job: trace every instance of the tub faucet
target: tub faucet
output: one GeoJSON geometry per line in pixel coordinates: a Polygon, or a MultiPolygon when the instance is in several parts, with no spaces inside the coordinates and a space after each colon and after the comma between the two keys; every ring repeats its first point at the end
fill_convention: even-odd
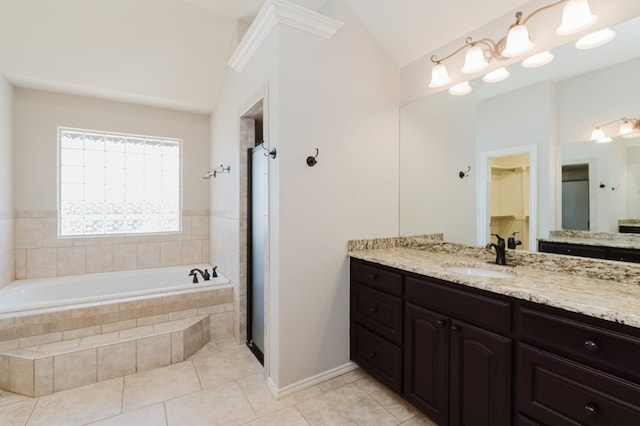
{"type": "Polygon", "coordinates": [[[210,279],[210,275],[207,269],[205,269],[204,273],[202,270],[195,268],[190,271],[189,276],[193,276],[193,284],[198,283],[198,279],[197,274],[199,272],[205,281],[211,280],[210,279]]]}
{"type": "Polygon", "coordinates": [[[505,240],[497,234],[490,234],[496,236],[498,242],[497,244],[490,242],[486,245],[486,248],[495,248],[496,252],[496,259],[495,263],[499,265],[506,265],[506,247],[505,240]]]}

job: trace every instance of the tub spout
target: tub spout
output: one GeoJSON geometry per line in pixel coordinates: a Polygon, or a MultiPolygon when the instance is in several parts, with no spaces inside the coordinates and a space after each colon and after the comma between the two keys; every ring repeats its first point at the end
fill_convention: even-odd
{"type": "Polygon", "coordinates": [[[193,276],[193,283],[198,283],[197,277],[197,273],[198,273],[202,276],[205,281],[208,281],[211,277],[209,273],[205,268],[204,272],[199,269],[195,268],[190,271],[189,276],[193,276]]]}

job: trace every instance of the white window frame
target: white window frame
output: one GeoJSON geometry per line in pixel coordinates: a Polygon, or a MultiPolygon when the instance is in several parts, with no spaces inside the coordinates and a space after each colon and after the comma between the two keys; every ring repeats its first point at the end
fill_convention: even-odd
{"type": "MultiPolygon", "coordinates": [[[[177,234],[182,232],[183,162],[183,139],[125,133],[58,126],[57,134],[57,184],[58,238],[69,238],[104,237],[169,234],[177,234]],[[162,190],[162,178],[159,185],[146,185],[145,177],[162,176],[162,172],[175,173],[175,163],[164,169],[161,161],[159,176],[155,165],[155,170],[146,170],[141,173],[136,167],[137,175],[143,174],[142,182],[136,186],[142,187],[144,196],[135,202],[139,204],[136,212],[129,211],[129,206],[126,202],[128,180],[126,180],[127,175],[126,142],[123,148],[123,157],[122,175],[117,178],[123,182],[124,200],[120,202],[120,213],[115,220],[124,221],[124,230],[108,231],[107,219],[111,216],[107,213],[107,188],[109,179],[106,175],[108,167],[105,154],[104,194],[102,199],[104,203],[102,216],[104,220],[101,232],[87,232],[86,220],[87,216],[87,197],[85,168],[87,168],[87,149],[85,142],[87,135],[101,135],[105,137],[128,139],[143,140],[143,162],[146,157],[148,146],[161,144],[161,151],[164,147],[164,143],[177,144],[178,150],[177,166],[178,182],[178,195],[177,206],[168,207],[169,204],[174,204],[174,200],[167,204],[163,204],[165,194],[162,190]],[[81,199],[74,200],[82,203],[81,208],[82,214],[74,216],[68,215],[69,209],[63,210],[63,202],[73,200],[63,200],[63,185],[70,183],[63,181],[63,149],[74,149],[82,152],[82,183],[75,184],[77,188],[82,187],[81,199]],[[63,137],[65,133],[79,133],[83,135],[82,148],[75,148],[63,147],[63,137]],[[82,219],[82,232],[64,232],[63,221],[69,224],[72,219],[82,219]],[[151,203],[147,201],[152,187],[156,190],[156,198],[159,187],[161,200],[151,203]],[[134,223],[142,223],[142,230],[138,231],[131,229],[134,223]],[[151,217],[156,221],[157,227],[149,227],[151,217]],[[166,208],[172,209],[170,213],[164,214],[166,208]],[[174,225],[177,212],[177,227],[174,225]],[[166,224],[168,220],[173,221],[171,225],[166,224]],[[151,213],[147,212],[151,209],[156,209],[151,213]]],[[[93,219],[99,223],[100,213],[93,219]]],[[[111,188],[118,188],[120,184],[116,184],[111,188]]],[[[175,188],[173,184],[169,187],[175,188]]],[[[77,212],[77,203],[75,207],[77,212]]]]}

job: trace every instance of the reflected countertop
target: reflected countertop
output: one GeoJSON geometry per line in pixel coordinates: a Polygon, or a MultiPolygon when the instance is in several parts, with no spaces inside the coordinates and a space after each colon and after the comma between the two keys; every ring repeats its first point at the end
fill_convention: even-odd
{"type": "Polygon", "coordinates": [[[626,233],[605,233],[599,232],[577,231],[562,230],[560,231],[551,231],[549,238],[541,238],[537,241],[546,242],[573,244],[582,245],[632,249],[640,249],[640,234],[626,233]]]}
{"type": "Polygon", "coordinates": [[[442,242],[419,242],[400,238],[398,245],[360,250],[351,248],[349,256],[359,259],[508,296],[640,328],[640,265],[580,258],[571,259],[567,256],[551,255],[543,253],[508,252],[507,260],[516,266],[502,266],[491,264],[492,253],[482,248],[442,242]],[[512,274],[509,278],[482,277],[452,272],[449,268],[458,266],[497,270],[512,274]]]}

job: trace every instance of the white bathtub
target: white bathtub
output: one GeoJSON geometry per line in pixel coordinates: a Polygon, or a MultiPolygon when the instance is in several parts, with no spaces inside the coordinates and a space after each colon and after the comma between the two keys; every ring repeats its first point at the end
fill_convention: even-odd
{"type": "Polygon", "coordinates": [[[160,297],[171,294],[201,291],[229,284],[229,280],[218,273],[218,276],[205,282],[198,273],[199,284],[193,284],[189,273],[191,269],[195,268],[212,270],[212,266],[207,264],[163,268],[92,274],[63,277],[17,280],[0,289],[0,314],[12,313],[29,310],[46,310],[97,304],[152,297],[160,297]]]}

